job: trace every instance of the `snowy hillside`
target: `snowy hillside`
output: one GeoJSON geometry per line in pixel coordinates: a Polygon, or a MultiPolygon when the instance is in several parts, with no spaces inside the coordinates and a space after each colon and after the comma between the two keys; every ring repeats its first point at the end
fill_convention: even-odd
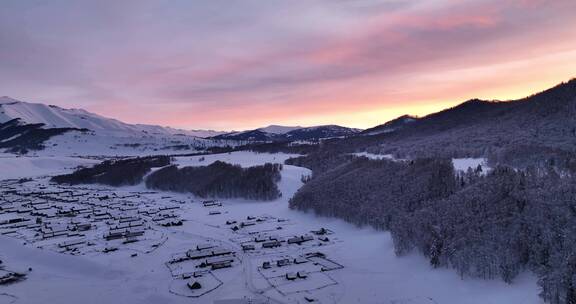
{"type": "Polygon", "coordinates": [[[57,106],[24,102],[7,97],[0,97],[0,148],[8,152],[25,153],[42,156],[129,156],[153,154],[193,153],[209,147],[230,145],[227,141],[202,138],[219,134],[219,132],[199,130],[190,131],[151,125],[129,124],[113,119],[108,118],[80,109],[65,109],[57,106]]]}
{"type": "Polygon", "coordinates": [[[206,130],[184,130],[152,125],[134,124],[129,124],[113,119],[108,118],[80,109],[65,109],[58,106],[24,102],[5,96],[0,98],[0,123],[18,118],[23,122],[29,124],[42,123],[47,128],[66,128],[87,129],[102,134],[107,134],[117,136],[131,136],[143,134],[158,135],[171,135],[182,134],[190,136],[203,137],[209,137],[221,134],[221,132],[206,130]]]}

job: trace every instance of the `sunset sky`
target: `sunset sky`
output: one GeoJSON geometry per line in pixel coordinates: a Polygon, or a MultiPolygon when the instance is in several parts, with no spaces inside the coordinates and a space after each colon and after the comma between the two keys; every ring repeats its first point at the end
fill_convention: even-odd
{"type": "Polygon", "coordinates": [[[0,94],[23,100],[84,109],[131,123],[157,124],[183,128],[231,130],[253,128],[271,124],[304,125],[337,124],[365,129],[404,114],[423,115],[449,107],[471,98],[510,99],[531,94],[576,76],[576,0],[405,0],[185,0],[155,1],[139,0],[43,1],[1,0],[0,5],[0,94]]]}

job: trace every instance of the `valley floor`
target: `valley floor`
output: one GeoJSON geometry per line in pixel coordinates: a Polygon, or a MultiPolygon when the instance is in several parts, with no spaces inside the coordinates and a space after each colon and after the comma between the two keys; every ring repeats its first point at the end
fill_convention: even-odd
{"type": "MultiPolygon", "coordinates": [[[[116,193],[120,197],[138,193],[143,201],[128,199],[136,204],[144,202],[148,209],[151,203],[159,206],[178,206],[176,213],[184,221],[182,226],[164,227],[154,225],[147,234],[159,245],[148,251],[146,240],[140,245],[116,245],[120,250],[104,253],[102,247],[117,243],[101,241],[101,230],[86,234],[95,239],[93,249],[84,247],[75,252],[80,254],[58,253],[58,240],[37,242],[35,236],[11,234],[0,236],[0,258],[6,267],[26,271],[30,267],[26,280],[7,285],[0,285],[0,303],[210,303],[224,299],[252,298],[267,303],[306,303],[309,299],[322,303],[448,304],[497,304],[506,303],[539,304],[538,287],[533,276],[527,274],[520,276],[511,286],[502,282],[460,278],[454,271],[446,269],[432,269],[423,257],[415,255],[400,258],[395,256],[390,233],[354,226],[341,220],[321,217],[288,209],[288,199],[302,186],[301,177],[311,173],[306,169],[285,164],[279,186],[283,197],[271,202],[261,202],[241,200],[221,200],[222,206],[205,207],[199,198],[177,193],[149,193],[142,185],[117,189],[100,186],[71,187],[75,191],[94,194],[116,193]],[[188,261],[167,263],[201,244],[210,244],[236,252],[231,267],[212,271],[215,279],[207,274],[197,280],[206,288],[216,288],[199,297],[186,287],[180,275],[187,269],[200,269],[188,261]],[[291,236],[308,235],[321,228],[327,228],[329,241],[320,241],[320,237],[301,245],[282,244],[279,248],[260,249],[260,244],[251,241],[254,237],[278,235],[285,240],[291,236]],[[297,258],[321,251],[327,260],[310,256],[305,264],[263,269],[263,262],[297,258]],[[262,220],[251,227],[242,227],[235,231],[230,227],[252,218],[262,220]],[[309,275],[306,279],[286,280],[285,273],[304,271],[309,275]],[[257,250],[243,252],[242,244],[254,244],[257,250]],[[319,271],[319,264],[327,268],[319,271]],[[40,243],[45,249],[36,248],[40,243]]],[[[35,176],[35,180],[15,187],[52,187],[42,175],[56,174],[74,166],[90,164],[91,160],[72,158],[15,158],[4,155],[0,160],[0,179],[35,176]]],[[[182,165],[204,165],[220,160],[247,166],[269,162],[283,162],[290,155],[238,152],[229,154],[177,158],[176,163],[182,165]]]]}

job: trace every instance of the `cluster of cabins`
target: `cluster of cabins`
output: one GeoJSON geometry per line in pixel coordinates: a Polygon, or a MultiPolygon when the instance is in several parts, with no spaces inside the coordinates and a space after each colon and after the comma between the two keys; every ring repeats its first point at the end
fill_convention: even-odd
{"type": "MultiPolygon", "coordinates": [[[[206,207],[210,208],[217,207],[221,207],[222,205],[223,204],[219,201],[215,200],[207,200],[202,202],[203,206],[206,207]]],[[[209,211],[208,215],[214,216],[215,215],[219,215],[223,213],[219,210],[212,210],[210,211],[209,211]]]]}
{"type": "Polygon", "coordinates": [[[91,223],[76,221],[75,223],[71,221],[70,223],[55,221],[43,221],[38,225],[40,226],[38,230],[40,234],[40,238],[44,240],[59,237],[81,237],[85,236],[84,231],[90,230],[92,227],[91,223]]]}
{"type": "Polygon", "coordinates": [[[161,226],[167,227],[176,226],[181,226],[183,223],[183,221],[178,214],[175,213],[175,211],[181,208],[178,206],[160,206],[160,207],[145,209],[147,210],[139,210],[138,213],[151,218],[155,223],[161,226]]]}
{"type": "Polygon", "coordinates": [[[297,257],[292,259],[286,258],[279,259],[272,262],[268,261],[263,262],[262,264],[262,268],[265,269],[269,269],[273,267],[274,266],[278,267],[282,267],[294,264],[303,264],[309,262],[309,260],[303,257],[297,257]]]}
{"type": "Polygon", "coordinates": [[[327,258],[326,255],[321,252],[309,252],[296,257],[285,257],[269,261],[263,261],[259,271],[266,277],[270,277],[270,275],[278,272],[278,270],[273,270],[273,268],[285,268],[284,272],[280,271],[280,273],[283,273],[282,277],[286,280],[291,281],[309,278],[310,273],[323,272],[344,268],[343,266],[327,258]],[[306,266],[299,266],[304,264],[310,264],[306,266]]]}
{"type": "MultiPolygon", "coordinates": [[[[34,242],[58,238],[52,243],[59,251],[74,254],[81,248],[94,245],[99,241],[105,245],[103,252],[118,250],[120,243],[130,243],[140,241],[145,235],[149,237],[155,232],[145,233],[155,225],[168,227],[182,225],[183,221],[178,213],[181,203],[177,201],[173,205],[167,204],[158,205],[146,197],[141,197],[137,194],[126,196],[120,196],[106,190],[99,194],[92,189],[84,189],[77,187],[72,189],[54,185],[50,187],[37,187],[33,192],[16,184],[12,185],[0,184],[0,233],[7,234],[16,233],[28,241],[34,242]]],[[[198,245],[183,253],[176,255],[167,264],[174,276],[188,281],[186,285],[189,290],[211,290],[209,276],[201,277],[207,273],[214,277],[212,271],[231,267],[238,262],[236,252],[215,243],[198,245]]],[[[324,228],[300,235],[278,236],[276,231],[281,229],[285,220],[264,216],[248,216],[243,219],[226,221],[227,227],[242,237],[242,242],[238,242],[244,252],[260,249],[271,249],[291,245],[300,245],[316,240],[327,242],[331,231],[324,228]]],[[[292,258],[283,258],[262,263],[261,269],[269,269],[275,267],[284,267],[282,273],[285,279],[289,281],[306,279],[314,273],[312,263],[316,264],[314,258],[322,258],[322,253],[314,253],[292,258]],[[287,267],[306,263],[311,263],[302,267],[287,267]]],[[[21,279],[23,274],[3,270],[0,266],[0,284],[21,279]]],[[[221,202],[213,200],[202,201],[203,206],[209,208],[222,206],[221,202]]],[[[217,208],[213,208],[210,214],[220,214],[217,208]]],[[[333,268],[321,268],[320,271],[333,268]]],[[[143,241],[135,246],[142,246],[143,241]]]]}
{"type": "MultiPolygon", "coordinates": [[[[263,262],[261,268],[265,270],[270,268],[276,267],[280,268],[285,267],[292,265],[297,265],[304,264],[310,262],[305,256],[300,256],[295,258],[284,258],[278,259],[274,261],[267,261],[263,262]]],[[[287,280],[292,281],[299,279],[306,279],[308,276],[308,272],[304,270],[300,270],[298,271],[289,271],[284,274],[284,278],[287,280]]],[[[322,253],[313,253],[317,254],[324,255],[322,253]]]]}
{"type": "Polygon", "coordinates": [[[16,216],[10,216],[6,217],[0,221],[0,231],[2,231],[2,234],[9,234],[23,228],[28,228],[30,229],[40,227],[37,223],[32,222],[30,219],[15,215],[16,216]]]}
{"type": "Polygon", "coordinates": [[[224,284],[212,272],[222,269],[231,268],[236,261],[236,252],[222,246],[217,243],[206,243],[202,244],[198,244],[194,247],[184,252],[173,255],[171,260],[165,264],[170,270],[173,276],[177,280],[187,281],[185,285],[188,291],[182,294],[182,290],[178,290],[174,293],[187,296],[198,297],[215,289],[224,284]]]}
{"type": "Polygon", "coordinates": [[[280,247],[285,243],[289,245],[293,244],[298,245],[314,240],[314,237],[311,235],[303,235],[291,237],[286,239],[278,236],[266,235],[258,235],[253,237],[252,241],[241,244],[242,248],[244,252],[253,250],[257,250],[256,244],[261,244],[259,248],[266,249],[270,249],[280,247]]]}
{"type": "Polygon", "coordinates": [[[250,236],[250,239],[243,238],[240,242],[243,252],[253,251],[259,249],[272,249],[280,247],[284,245],[301,245],[315,240],[315,234],[319,241],[326,242],[330,241],[327,235],[333,232],[325,228],[321,228],[310,232],[313,234],[307,234],[288,236],[277,236],[275,231],[283,230],[283,223],[287,220],[264,216],[260,217],[248,216],[243,220],[228,220],[224,223],[233,231],[241,234],[250,236]],[[267,224],[257,228],[255,226],[260,224],[267,224]]]}
{"type": "Polygon", "coordinates": [[[57,248],[66,251],[72,251],[84,245],[94,245],[87,241],[101,239],[108,241],[121,239],[124,244],[138,241],[150,227],[151,222],[160,226],[173,226],[182,225],[182,219],[175,212],[180,206],[166,205],[160,206],[150,203],[146,203],[146,199],[142,199],[139,194],[120,196],[113,192],[97,193],[91,189],[77,188],[72,189],[54,185],[48,190],[46,186],[32,187],[16,183],[9,183],[5,181],[0,186],[0,233],[20,237],[32,242],[57,238],[63,238],[61,242],[57,243],[57,248]]]}
{"type": "Polygon", "coordinates": [[[226,225],[230,226],[231,231],[237,231],[243,228],[254,226],[258,224],[266,221],[268,219],[261,217],[247,216],[245,220],[239,222],[235,220],[230,220],[226,221],[226,225]]]}
{"type": "Polygon", "coordinates": [[[231,267],[235,260],[234,251],[212,244],[204,244],[202,245],[198,245],[194,248],[189,250],[183,255],[181,255],[169,261],[170,264],[174,264],[190,260],[198,261],[198,267],[203,268],[209,267],[212,270],[214,270],[231,267]]]}
{"type": "Polygon", "coordinates": [[[223,204],[219,201],[215,200],[205,200],[207,201],[203,201],[202,203],[204,207],[221,207],[222,205],[223,204]]]}

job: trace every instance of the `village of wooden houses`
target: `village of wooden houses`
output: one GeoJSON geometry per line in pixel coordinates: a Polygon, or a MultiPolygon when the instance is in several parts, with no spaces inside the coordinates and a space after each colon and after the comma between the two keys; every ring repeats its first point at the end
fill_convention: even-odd
{"type": "MultiPolygon", "coordinates": [[[[5,180],[0,182],[0,233],[26,245],[64,255],[82,256],[125,263],[140,260],[156,269],[170,295],[191,299],[189,303],[277,303],[284,300],[302,303],[320,303],[321,292],[337,289],[338,282],[331,274],[344,267],[336,261],[331,259],[324,249],[339,242],[336,233],[325,226],[314,230],[306,230],[290,219],[263,214],[249,215],[231,211],[227,203],[214,200],[199,200],[182,194],[150,191],[139,189],[120,189],[97,185],[72,186],[53,184],[47,179],[40,178],[33,180],[5,180]],[[239,276],[243,282],[243,292],[237,293],[225,300],[217,300],[224,297],[217,291],[224,290],[229,283],[236,286],[239,276]]],[[[34,269],[25,265],[14,268],[9,259],[0,262],[0,284],[26,284],[27,277],[34,276],[34,269]]]]}

